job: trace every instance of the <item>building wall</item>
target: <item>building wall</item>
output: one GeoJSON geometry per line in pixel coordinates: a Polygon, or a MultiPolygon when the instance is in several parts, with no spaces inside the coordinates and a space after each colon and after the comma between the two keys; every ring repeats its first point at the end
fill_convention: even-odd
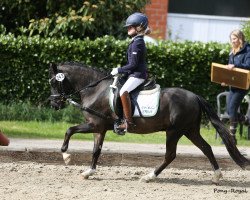
{"type": "Polygon", "coordinates": [[[149,19],[149,25],[152,30],[152,32],[150,36],[157,39],[165,39],[167,35],[166,36],[167,31],[166,26],[167,28],[167,20],[168,6],[169,0],[151,0],[151,2],[146,6],[145,11],[149,19]]]}
{"type": "Polygon", "coordinates": [[[235,0],[214,0],[206,1],[194,0],[169,0],[168,14],[167,23],[167,39],[182,41],[186,40],[208,42],[212,41],[221,42],[225,43],[229,41],[229,35],[232,30],[237,29],[241,29],[243,23],[250,20],[250,11],[249,13],[250,1],[248,0],[240,0],[236,2],[235,0]]]}
{"type": "Polygon", "coordinates": [[[207,42],[212,41],[223,42],[227,42],[230,31],[237,28],[241,28],[241,26],[246,20],[250,20],[249,8],[250,2],[249,0],[240,0],[236,5],[234,0],[225,0],[217,1],[219,0],[204,1],[201,5],[200,0],[151,0],[151,2],[146,6],[145,11],[149,19],[149,25],[152,30],[151,37],[158,39],[186,40],[207,42]]]}
{"type": "Polygon", "coordinates": [[[250,13],[249,11],[250,5],[250,1],[248,0],[237,0],[239,1],[231,0],[211,0],[207,1],[195,0],[169,0],[169,13],[189,14],[204,15],[215,16],[242,17],[250,17],[250,13]]]}
{"type": "Polygon", "coordinates": [[[211,42],[209,41],[221,42],[225,43],[229,42],[229,35],[232,30],[241,28],[241,24],[250,19],[248,18],[237,17],[219,16],[200,15],[188,14],[184,14],[168,13],[168,39],[176,41],[182,41],[187,40],[194,41],[211,42]]]}

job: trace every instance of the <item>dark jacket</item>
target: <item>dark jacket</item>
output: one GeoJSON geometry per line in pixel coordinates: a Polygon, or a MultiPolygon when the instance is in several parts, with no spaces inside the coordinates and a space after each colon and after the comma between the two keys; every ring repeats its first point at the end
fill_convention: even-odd
{"type": "Polygon", "coordinates": [[[129,76],[133,76],[133,77],[146,79],[147,78],[147,74],[146,55],[146,48],[143,36],[136,36],[131,42],[129,45],[127,52],[127,64],[124,66],[120,68],[118,68],[118,73],[123,73],[128,75],[129,76]]]}
{"type": "Polygon", "coordinates": [[[250,46],[246,41],[242,49],[234,55],[232,52],[230,53],[229,58],[229,64],[234,64],[235,66],[235,67],[239,68],[246,69],[250,70],[250,46]]]}
{"type": "MultiPolygon", "coordinates": [[[[245,42],[241,50],[234,55],[231,51],[229,57],[229,64],[233,64],[236,66],[234,67],[250,70],[250,45],[246,42],[245,42]]],[[[243,92],[241,93],[246,93],[247,90],[237,88],[233,87],[230,87],[230,90],[234,91],[243,92]]]]}

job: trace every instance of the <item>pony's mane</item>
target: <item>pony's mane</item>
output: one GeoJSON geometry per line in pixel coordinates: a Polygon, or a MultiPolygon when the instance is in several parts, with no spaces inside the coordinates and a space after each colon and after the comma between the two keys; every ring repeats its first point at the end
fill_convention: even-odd
{"type": "Polygon", "coordinates": [[[106,70],[99,68],[88,65],[80,62],[72,61],[65,61],[67,62],[59,63],[59,66],[63,66],[65,65],[69,66],[73,68],[77,67],[78,68],[82,68],[95,71],[96,72],[100,73],[104,75],[108,75],[110,73],[106,71],[108,70],[106,70]]]}

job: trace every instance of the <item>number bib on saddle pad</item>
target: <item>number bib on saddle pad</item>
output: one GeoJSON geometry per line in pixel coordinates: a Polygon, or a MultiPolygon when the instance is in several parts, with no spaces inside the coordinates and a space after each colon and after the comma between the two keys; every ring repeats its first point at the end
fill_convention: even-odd
{"type": "MultiPolygon", "coordinates": [[[[138,95],[136,100],[137,104],[139,106],[139,110],[136,105],[135,105],[133,117],[151,117],[155,115],[157,113],[159,105],[160,91],[160,85],[156,84],[156,86],[154,89],[150,90],[146,90],[140,91],[138,95]],[[142,116],[140,116],[140,112],[141,112],[142,116]]],[[[114,96],[115,96],[112,88],[110,89],[109,102],[110,106],[113,111],[114,111],[114,103],[113,105],[114,100],[114,96]]]]}

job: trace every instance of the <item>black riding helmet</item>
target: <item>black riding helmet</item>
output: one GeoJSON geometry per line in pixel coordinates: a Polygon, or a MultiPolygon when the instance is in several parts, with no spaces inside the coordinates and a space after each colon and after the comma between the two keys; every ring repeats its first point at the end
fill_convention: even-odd
{"type": "Polygon", "coordinates": [[[135,27],[139,27],[143,29],[141,30],[145,30],[147,28],[148,24],[148,20],[147,16],[142,13],[137,12],[131,15],[127,18],[126,23],[124,27],[132,26],[135,27]]]}

